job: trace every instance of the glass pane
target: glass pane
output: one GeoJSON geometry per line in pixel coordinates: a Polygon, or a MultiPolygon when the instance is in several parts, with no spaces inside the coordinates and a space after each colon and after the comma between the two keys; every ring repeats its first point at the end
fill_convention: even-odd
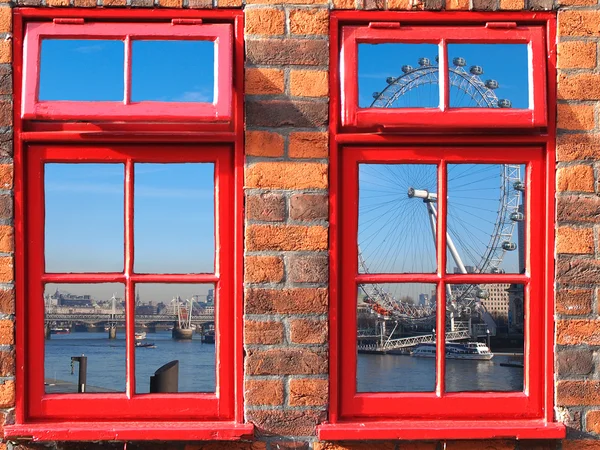
{"type": "Polygon", "coordinates": [[[122,272],[124,264],[124,166],[120,164],[45,164],[44,169],[45,209],[45,259],[47,272],[122,272]]]}
{"type": "Polygon", "coordinates": [[[513,164],[449,164],[448,169],[448,243],[447,272],[452,273],[525,273],[525,209],[523,204],[525,185],[525,165],[513,164]]]}
{"type": "Polygon", "coordinates": [[[134,206],[135,210],[135,271],[139,273],[212,273],[214,269],[214,251],[215,247],[214,228],[214,163],[188,163],[186,164],[135,164],[134,206]]]}
{"type": "Polygon", "coordinates": [[[69,39],[43,39],[41,43],[41,56],[38,100],[86,101],[123,101],[124,95],[124,45],[123,41],[113,40],[69,39]]]}
{"type": "Polygon", "coordinates": [[[215,325],[215,287],[211,284],[136,284],[136,350],[136,393],[161,392],[214,392],[216,386],[215,325]]]}
{"type": "Polygon", "coordinates": [[[105,283],[101,284],[47,284],[44,291],[45,313],[45,393],[75,393],[81,391],[80,386],[85,385],[83,392],[125,392],[126,372],[125,315],[124,286],[116,283],[105,283]]]}
{"type": "Polygon", "coordinates": [[[523,356],[524,344],[524,285],[516,284],[494,284],[468,285],[451,285],[447,294],[447,320],[448,328],[446,336],[446,391],[451,392],[474,391],[522,391],[524,384],[523,356]]]}
{"type": "Polygon", "coordinates": [[[358,225],[359,271],[365,273],[433,273],[436,269],[435,240],[432,227],[436,220],[437,167],[433,165],[413,164],[359,164],[359,206],[358,225]]]}
{"type": "Polygon", "coordinates": [[[207,102],[212,103],[214,99],[215,48],[214,41],[143,41],[137,40],[132,42],[132,101],[193,102],[207,102]]]}
{"type": "Polygon", "coordinates": [[[426,351],[434,341],[435,330],[435,284],[407,283],[405,284],[364,284],[359,286],[357,302],[357,346],[358,350],[357,365],[357,392],[431,392],[435,390],[435,354],[426,351]]]}
{"type": "Polygon", "coordinates": [[[518,108],[522,109],[530,107],[528,44],[449,44],[448,49],[450,96],[450,107],[460,108],[465,107],[518,108]]]}
{"type": "Polygon", "coordinates": [[[440,103],[439,88],[438,48],[437,44],[414,44],[389,43],[385,44],[358,44],[358,77],[359,107],[364,108],[372,107],[381,108],[398,108],[417,107],[438,108],[440,103]]]}

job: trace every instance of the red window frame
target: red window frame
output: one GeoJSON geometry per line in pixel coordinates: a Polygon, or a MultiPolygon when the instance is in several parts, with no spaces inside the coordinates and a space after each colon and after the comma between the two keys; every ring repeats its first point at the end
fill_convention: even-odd
{"type": "Polygon", "coordinates": [[[345,69],[340,73],[341,95],[341,125],[350,128],[385,129],[416,127],[428,127],[434,123],[437,128],[482,128],[489,127],[520,128],[547,127],[545,38],[543,26],[518,25],[514,22],[495,22],[496,18],[489,16],[487,22],[476,24],[435,26],[402,22],[372,22],[365,26],[345,26],[341,33],[340,59],[345,69]],[[528,44],[531,63],[529,76],[530,92],[530,105],[528,109],[510,109],[496,108],[486,110],[486,114],[481,114],[481,108],[451,108],[447,74],[448,70],[447,44],[483,44],[488,43],[511,44],[528,44]],[[399,108],[395,109],[373,108],[359,108],[358,103],[358,45],[363,44],[378,44],[383,43],[422,43],[437,44],[439,48],[440,108],[399,108]]]}
{"type": "Polygon", "coordinates": [[[6,439],[26,437],[38,440],[232,440],[252,436],[254,426],[243,422],[242,286],[243,219],[242,214],[243,180],[243,15],[241,11],[54,9],[15,8],[14,12],[15,142],[15,238],[16,334],[16,400],[15,423],[4,428],[6,439]],[[195,26],[214,26],[229,30],[231,63],[228,77],[230,121],[226,124],[217,119],[199,118],[192,123],[185,109],[177,109],[181,114],[150,123],[147,115],[123,108],[125,120],[71,116],[45,116],[43,121],[22,118],[22,94],[27,88],[27,77],[23,78],[25,34],[29,24],[49,25],[56,19],[65,22],[82,22],[104,29],[106,24],[136,25],[132,29],[143,26],[148,36],[152,29],[163,30],[175,21],[189,31],[195,26]],[[43,309],[34,303],[44,282],[120,282],[126,285],[127,391],[120,394],[44,394],[43,375],[38,370],[43,366],[43,309]],[[133,269],[133,164],[139,162],[215,162],[215,273],[191,274],[134,274],[133,269]],[[216,361],[217,379],[214,393],[134,394],[134,282],[169,282],[214,283],[217,299],[215,324],[217,334],[216,361]],[[125,264],[123,273],[44,273],[43,233],[43,166],[44,162],[119,163],[125,164],[125,264]]]}
{"type": "Polygon", "coordinates": [[[149,28],[147,24],[97,22],[87,23],[83,21],[63,20],[58,19],[53,22],[31,23],[26,24],[24,42],[25,58],[23,62],[23,82],[22,115],[23,119],[69,120],[77,118],[91,120],[143,120],[176,121],[195,120],[229,122],[231,118],[232,96],[232,24],[204,24],[174,20],[170,23],[158,23],[149,28]],[[41,41],[46,38],[59,39],[112,39],[125,41],[124,80],[124,98],[122,102],[114,101],[42,101],[38,99],[41,55],[41,41]],[[215,42],[215,70],[214,99],[213,103],[201,102],[183,102],[131,101],[131,81],[132,76],[131,59],[132,41],[142,39],[165,40],[206,40],[215,42]]]}
{"type": "MultiPolygon", "coordinates": [[[[318,438],[325,440],[382,439],[413,439],[560,438],[565,436],[565,426],[554,421],[553,412],[553,239],[555,152],[555,88],[554,75],[555,53],[549,43],[555,42],[555,16],[550,13],[431,13],[333,12],[331,22],[330,133],[332,150],[330,164],[330,256],[330,401],[329,422],[318,426],[318,438]],[[425,163],[438,165],[438,212],[436,248],[445,249],[446,167],[448,163],[525,163],[530,188],[527,194],[527,274],[446,274],[446,251],[437,252],[437,271],[433,274],[360,274],[358,268],[358,165],[362,163],[425,163]],[[437,285],[437,311],[445,311],[445,283],[524,283],[527,296],[524,392],[444,392],[443,333],[438,333],[435,392],[423,393],[356,392],[357,336],[356,290],[358,283],[427,282],[437,285]],[[411,30],[424,26],[456,34],[456,30],[484,29],[491,20],[511,23],[501,42],[506,42],[513,29],[532,28],[537,30],[542,59],[548,58],[547,71],[535,72],[542,94],[536,86],[535,108],[524,113],[544,114],[539,123],[547,124],[547,130],[531,128],[528,132],[515,122],[514,111],[476,110],[479,116],[492,112],[493,123],[484,116],[468,129],[450,119],[452,110],[419,111],[414,118],[405,117],[404,112],[366,108],[349,118],[349,103],[356,94],[356,36],[361,33],[389,41],[399,23],[400,29],[411,30]]],[[[445,314],[437,314],[436,329],[445,329],[445,314]]],[[[540,61],[540,55],[535,55],[533,61],[540,61]]]]}

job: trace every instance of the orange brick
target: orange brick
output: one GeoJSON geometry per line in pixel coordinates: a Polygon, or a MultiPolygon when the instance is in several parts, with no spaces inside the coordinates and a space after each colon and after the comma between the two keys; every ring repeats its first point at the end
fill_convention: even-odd
{"type": "Polygon", "coordinates": [[[556,252],[559,254],[589,254],[594,253],[594,236],[593,229],[589,228],[574,228],[565,226],[563,227],[559,227],[556,234],[556,252]]]}
{"type": "Polygon", "coordinates": [[[556,397],[558,406],[596,405],[600,404],[600,381],[596,380],[587,380],[585,381],[558,381],[556,385],[556,397]]]}
{"type": "Polygon", "coordinates": [[[15,386],[14,381],[8,380],[0,385],[0,407],[5,408],[10,407],[14,407],[15,399],[15,386]]]}
{"type": "Polygon", "coordinates": [[[245,442],[240,442],[236,441],[232,442],[222,441],[216,442],[207,442],[200,444],[186,444],[183,450],[266,450],[266,443],[261,441],[245,442]]]}
{"type": "Polygon", "coordinates": [[[217,6],[221,8],[226,8],[241,7],[243,4],[242,0],[217,0],[217,6]]]}
{"type": "Polygon", "coordinates": [[[600,440],[562,440],[562,450],[600,450],[600,440]]]}
{"type": "Polygon", "coordinates": [[[559,191],[569,191],[590,192],[594,192],[594,174],[592,166],[582,165],[576,165],[574,166],[570,166],[562,167],[557,170],[557,187],[559,191]]]}
{"type": "Polygon", "coordinates": [[[356,8],[356,4],[355,0],[332,0],[333,8],[334,9],[354,9],[356,8]]]}
{"type": "Polygon", "coordinates": [[[244,326],[244,342],[247,344],[279,344],[283,342],[284,332],[283,323],[279,321],[256,321],[246,320],[244,326]]]}
{"type": "Polygon", "coordinates": [[[329,11],[326,9],[298,9],[290,11],[290,30],[292,34],[305,35],[319,35],[328,34],[329,30],[329,11]]]}
{"type": "Polygon", "coordinates": [[[291,158],[326,158],[328,155],[328,134],[325,132],[296,132],[289,135],[289,146],[288,153],[291,158]]]}
{"type": "Polygon", "coordinates": [[[597,0],[557,0],[557,6],[592,6],[597,5],[597,0]]]}
{"type": "Polygon", "coordinates": [[[0,32],[4,33],[8,33],[12,32],[12,8],[7,6],[0,8],[0,32]]]}
{"type": "Polygon", "coordinates": [[[328,231],[326,227],[320,226],[301,226],[291,225],[285,226],[263,225],[251,225],[246,227],[246,250],[251,251],[269,250],[278,251],[326,250],[328,247],[328,231]]]}
{"type": "Polygon", "coordinates": [[[276,157],[283,156],[284,148],[284,139],[280,134],[263,131],[247,131],[245,136],[246,142],[245,147],[246,155],[251,156],[263,156],[276,157]]]}
{"type": "Polygon", "coordinates": [[[600,11],[594,10],[564,10],[559,12],[558,17],[558,36],[587,36],[596,37],[600,35],[600,11]]]}
{"type": "Polygon", "coordinates": [[[388,9],[393,10],[411,10],[412,8],[412,4],[411,0],[388,0],[387,5],[388,9]]]}
{"type": "Polygon", "coordinates": [[[309,344],[322,344],[327,341],[328,331],[327,321],[313,320],[297,319],[290,322],[290,335],[292,343],[309,344]]]}
{"type": "Polygon", "coordinates": [[[314,163],[304,162],[300,163],[290,162],[259,162],[247,168],[245,174],[245,183],[248,188],[302,189],[326,189],[328,184],[327,171],[327,165],[319,163],[314,163]]]}
{"type": "Polygon", "coordinates": [[[290,75],[290,92],[292,96],[309,97],[323,97],[328,95],[328,71],[291,70],[290,75]]]}
{"type": "Polygon", "coordinates": [[[245,396],[246,404],[254,406],[259,405],[282,405],[284,396],[284,386],[282,380],[247,380],[245,383],[245,396]]]}
{"type": "Polygon", "coordinates": [[[0,63],[8,63],[12,62],[12,43],[13,42],[4,40],[5,41],[0,41],[0,63]]]}
{"type": "Polygon", "coordinates": [[[565,289],[563,288],[558,290],[556,297],[556,312],[560,314],[573,315],[578,315],[589,314],[592,309],[592,290],[580,289],[565,289]]]}
{"type": "Polygon", "coordinates": [[[5,225],[0,225],[0,252],[4,252],[6,253],[14,251],[13,227],[5,225]]]}
{"type": "Polygon", "coordinates": [[[13,166],[9,164],[0,164],[0,189],[12,189],[13,183],[13,166]]]}
{"type": "MultiPolygon", "coordinates": [[[[69,0],[47,0],[47,6],[54,7],[63,7],[71,5],[69,0]]],[[[120,1],[121,5],[118,6],[123,6],[126,4],[126,0],[104,0],[103,3],[104,6],[114,6],[110,3],[120,1]]]]}
{"type": "MultiPolygon", "coordinates": [[[[103,6],[110,7],[116,7],[125,6],[127,5],[127,1],[125,0],[103,0],[103,6]]],[[[68,1],[67,4],[68,6],[68,1]]]]}
{"type": "Polygon", "coordinates": [[[595,42],[569,41],[559,42],[557,49],[558,53],[557,60],[557,66],[559,69],[578,68],[592,68],[596,67],[597,57],[597,47],[595,42]]]}
{"type": "Polygon", "coordinates": [[[590,105],[558,104],[557,107],[557,126],[559,129],[574,130],[591,130],[595,128],[594,106],[590,105]]]}
{"type": "Polygon", "coordinates": [[[159,7],[176,8],[181,8],[183,5],[183,0],[159,0],[159,7]]]}
{"type": "Polygon", "coordinates": [[[13,267],[13,257],[0,257],[0,282],[12,282],[14,278],[13,267]]]}
{"type": "Polygon", "coordinates": [[[557,142],[557,160],[560,161],[587,160],[596,159],[600,153],[600,134],[564,134],[559,136],[557,142]]]}
{"type": "Polygon", "coordinates": [[[92,8],[97,6],[97,1],[95,0],[73,0],[73,6],[77,7],[92,8]]]}
{"type": "Polygon", "coordinates": [[[507,440],[490,440],[480,441],[474,440],[476,441],[446,441],[446,450],[481,450],[483,449],[488,450],[514,450],[516,446],[515,441],[507,440]]]}
{"type": "Polygon", "coordinates": [[[524,9],[524,0],[500,0],[500,9],[505,10],[520,10],[524,9]]]}
{"type": "Polygon", "coordinates": [[[586,417],[586,430],[593,433],[600,434],[600,410],[593,410],[587,412],[586,417]]]}
{"type": "Polygon", "coordinates": [[[0,320],[0,345],[14,345],[14,323],[10,320],[0,320]]]}
{"type": "Polygon", "coordinates": [[[327,5],[329,0],[246,0],[246,5],[260,4],[261,5],[282,5],[293,4],[294,6],[301,5],[319,5],[317,4],[327,5]]]}
{"type": "Polygon", "coordinates": [[[248,68],[245,73],[246,91],[247,94],[265,95],[266,94],[279,94],[284,92],[284,74],[282,70],[277,69],[255,68],[248,68]]]}
{"type": "Polygon", "coordinates": [[[576,345],[580,344],[595,345],[600,345],[600,319],[593,320],[577,319],[567,319],[565,320],[558,320],[556,323],[556,328],[557,344],[562,345],[576,345]]]}
{"type": "Polygon", "coordinates": [[[273,8],[254,8],[245,10],[246,29],[245,34],[267,35],[282,35],[285,31],[285,15],[284,11],[273,8]]]}
{"type": "Polygon", "coordinates": [[[245,259],[245,272],[244,276],[245,282],[251,283],[280,282],[284,279],[284,266],[282,257],[276,256],[247,256],[245,259]]]}
{"type": "MultiPolygon", "coordinates": [[[[396,442],[377,441],[376,448],[374,442],[368,443],[362,443],[358,442],[354,443],[338,443],[320,442],[316,442],[312,445],[314,450],[396,450],[396,442]]],[[[432,450],[436,448],[433,446],[432,450]]]]}
{"type": "Polygon", "coordinates": [[[576,74],[568,75],[562,74],[559,76],[558,83],[557,96],[559,99],[590,100],[596,100],[600,99],[600,74],[576,74]]]}
{"type": "Polygon", "coordinates": [[[291,379],[289,385],[289,406],[315,406],[326,405],[328,398],[328,381],[324,379],[291,379]]]}

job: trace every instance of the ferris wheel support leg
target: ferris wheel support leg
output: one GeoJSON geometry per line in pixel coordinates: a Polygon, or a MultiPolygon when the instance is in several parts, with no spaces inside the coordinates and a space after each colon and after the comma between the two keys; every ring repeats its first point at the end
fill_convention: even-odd
{"type": "MultiPolygon", "coordinates": [[[[467,274],[467,271],[449,234],[450,233],[446,233],[447,246],[455,263],[459,269],[460,273],[467,274]]],[[[432,215],[437,220],[437,212],[432,202],[427,202],[428,208],[430,215],[430,219],[432,215]]],[[[435,227],[433,227],[434,233],[434,241],[436,236],[435,227]]]]}

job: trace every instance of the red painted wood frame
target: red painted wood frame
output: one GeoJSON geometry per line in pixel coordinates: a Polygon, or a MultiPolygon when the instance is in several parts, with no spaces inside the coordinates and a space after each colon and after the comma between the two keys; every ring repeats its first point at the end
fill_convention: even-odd
{"type": "MultiPolygon", "coordinates": [[[[14,157],[16,330],[16,393],[15,424],[4,426],[4,437],[14,439],[25,436],[29,439],[54,441],[59,440],[228,440],[251,436],[254,425],[244,423],[243,394],[242,286],[243,270],[243,169],[244,165],[243,144],[244,117],[243,98],[244,65],[243,12],[239,10],[179,10],[39,8],[14,8],[13,13],[14,107],[14,157]],[[230,241],[231,273],[226,276],[231,282],[229,305],[232,314],[223,325],[230,334],[232,354],[225,357],[232,362],[231,375],[225,375],[230,391],[224,395],[233,402],[233,412],[225,405],[213,404],[212,411],[223,411],[223,418],[208,420],[176,415],[175,410],[184,411],[176,396],[163,415],[154,419],[144,419],[125,411],[131,419],[86,419],[76,413],[84,407],[78,403],[77,409],[61,412],[65,419],[31,418],[30,404],[41,408],[51,398],[33,397],[29,375],[40,368],[27,352],[31,329],[25,325],[29,299],[26,295],[31,280],[27,272],[26,225],[28,199],[25,195],[28,179],[26,171],[27,154],[29,147],[52,148],[66,148],[102,148],[113,153],[116,148],[137,149],[173,149],[181,155],[187,154],[190,149],[229,153],[232,160],[230,219],[230,241]],[[173,19],[194,22],[231,24],[233,31],[233,80],[231,121],[227,125],[220,122],[163,122],[145,123],[137,121],[135,116],[124,122],[90,122],[72,118],[54,122],[24,121],[21,112],[24,31],[28,22],[49,22],[56,18],[68,20],[85,20],[101,22],[139,22],[152,26],[158,23],[170,23],[173,19]]],[[[121,403],[129,399],[127,393],[116,400],[121,403]]],[[[102,408],[109,407],[108,399],[100,400],[102,408]]],[[[211,402],[210,396],[199,394],[199,399],[207,398],[211,402]]],[[[167,162],[170,157],[165,151],[163,160],[167,162]]],[[[38,348],[38,363],[43,348],[38,348]]],[[[219,392],[226,387],[222,383],[218,388],[219,392]]],[[[208,417],[201,411],[197,417],[208,417]]],[[[116,405],[110,397],[110,405],[116,405]]],[[[189,402],[184,394],[184,403],[189,402]]]]}
{"type": "Polygon", "coordinates": [[[231,120],[232,97],[232,24],[203,24],[175,20],[171,23],[156,23],[151,25],[138,23],[117,23],[95,22],[87,23],[82,20],[79,24],[72,21],[56,22],[28,23],[25,30],[24,46],[22,115],[23,119],[50,120],[70,120],[75,119],[98,120],[135,120],[182,121],[192,120],[228,122],[231,120]],[[110,39],[123,41],[125,46],[124,75],[124,101],[43,101],[38,99],[40,79],[41,44],[43,39],[110,39]],[[132,42],[136,40],[151,40],[171,41],[180,40],[202,40],[214,42],[215,47],[214,74],[214,103],[202,102],[185,102],[131,101],[132,64],[132,42]]]}
{"type": "Polygon", "coordinates": [[[367,26],[347,26],[342,29],[340,61],[343,69],[340,73],[341,95],[341,125],[348,127],[374,129],[413,128],[432,128],[432,123],[438,128],[479,128],[492,127],[515,128],[545,127],[547,123],[546,96],[546,59],[544,29],[540,26],[518,26],[513,22],[487,23],[480,26],[421,26],[408,23],[372,22],[367,26]],[[358,108],[358,45],[380,43],[437,44],[439,49],[439,74],[440,108],[358,108]],[[448,44],[526,44],[529,48],[529,74],[530,104],[528,109],[489,108],[482,114],[482,108],[450,108],[450,91],[448,76],[448,44]]]}
{"type": "MultiPolygon", "coordinates": [[[[554,422],[553,383],[554,352],[554,183],[555,183],[556,69],[556,17],[551,13],[494,13],[494,15],[482,12],[332,12],[330,25],[330,408],[328,422],[317,427],[320,440],[356,440],[356,439],[490,439],[499,438],[554,439],[566,436],[565,425],[554,422]],[[357,199],[356,193],[343,190],[356,184],[356,164],[363,158],[369,162],[422,162],[424,158],[441,165],[437,178],[443,175],[444,165],[450,161],[462,162],[506,161],[505,160],[528,161],[529,167],[535,166],[535,179],[541,184],[535,188],[544,193],[530,212],[538,216],[539,222],[528,222],[535,225],[537,253],[528,252],[536,272],[521,277],[529,285],[529,307],[526,349],[528,353],[526,388],[522,393],[444,393],[444,378],[438,377],[435,394],[356,394],[356,284],[359,279],[358,271],[353,270],[357,250],[356,233],[351,239],[347,233],[346,225],[356,231],[356,206],[344,200],[357,199]],[[414,127],[387,126],[387,116],[376,120],[378,133],[366,128],[345,126],[342,121],[345,84],[342,83],[341,72],[345,62],[341,59],[342,38],[345,27],[369,26],[370,23],[400,23],[403,26],[485,27],[492,19],[494,22],[514,22],[520,26],[543,28],[545,48],[542,51],[547,55],[546,73],[542,74],[547,101],[543,108],[547,115],[547,129],[506,127],[500,114],[489,129],[444,128],[444,132],[439,127],[422,115],[423,123],[433,123],[430,127],[415,125],[414,127]],[[478,400],[494,409],[478,415],[465,408],[469,405],[481,411],[478,400]],[[416,415],[407,411],[406,401],[424,415],[416,415]],[[540,307],[533,318],[531,305],[540,307]],[[512,149],[523,149],[526,152],[517,154],[512,149]],[[346,215],[354,212],[349,224],[346,215]],[[352,292],[343,296],[341,291],[347,289],[352,292]]],[[[467,281],[471,275],[440,274],[428,275],[438,287],[446,282],[467,281]]],[[[443,248],[444,233],[439,232],[446,225],[439,221],[437,248],[443,248]]],[[[442,359],[437,364],[437,373],[444,373],[442,359]]],[[[391,277],[402,281],[409,281],[403,274],[391,277]]],[[[445,319],[441,314],[438,318],[437,330],[445,319]]],[[[484,275],[491,282],[498,275],[484,275]]],[[[442,251],[438,258],[446,258],[442,251]]]]}

